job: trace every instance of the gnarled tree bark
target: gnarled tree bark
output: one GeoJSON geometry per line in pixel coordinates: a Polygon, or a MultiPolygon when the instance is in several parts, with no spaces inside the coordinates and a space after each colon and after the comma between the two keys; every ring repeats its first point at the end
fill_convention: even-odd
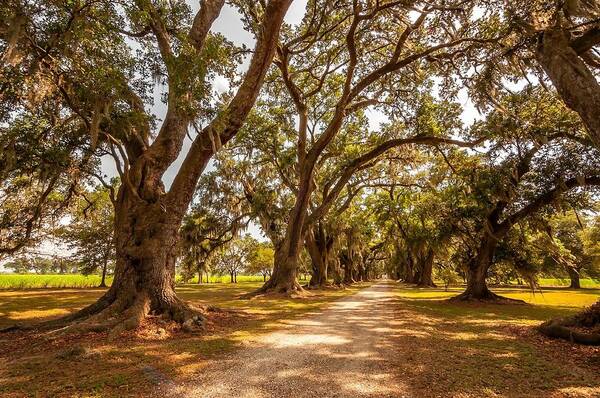
{"type": "Polygon", "coordinates": [[[465,291],[451,300],[472,300],[493,301],[501,299],[501,297],[490,291],[486,281],[487,273],[492,263],[497,246],[497,237],[492,236],[486,232],[478,249],[476,257],[469,262],[467,270],[467,287],[465,291]]]}
{"type": "Polygon", "coordinates": [[[328,270],[331,259],[331,253],[333,246],[334,238],[326,233],[325,229],[322,223],[318,223],[306,234],[305,245],[312,260],[312,266],[311,279],[309,283],[309,287],[314,288],[322,287],[328,285],[328,270]]]}
{"type": "Polygon", "coordinates": [[[558,26],[549,29],[541,34],[536,53],[536,58],[552,82],[557,91],[567,106],[577,112],[586,126],[590,137],[596,146],[600,147],[600,105],[600,85],[592,72],[580,56],[585,54],[596,44],[600,43],[600,36],[596,34],[591,41],[587,42],[580,39],[572,40],[569,31],[558,26]]]}
{"type": "Polygon", "coordinates": [[[434,254],[434,250],[431,248],[429,248],[425,257],[422,261],[421,268],[421,272],[419,276],[419,280],[417,284],[420,287],[436,287],[436,286],[433,280],[433,272],[434,254]]]}

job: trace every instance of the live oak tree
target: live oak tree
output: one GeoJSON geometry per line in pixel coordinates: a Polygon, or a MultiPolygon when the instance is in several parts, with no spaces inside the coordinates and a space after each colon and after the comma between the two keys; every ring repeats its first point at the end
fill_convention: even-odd
{"type": "Polygon", "coordinates": [[[514,10],[509,7],[510,14],[520,17],[520,27],[527,41],[531,43],[530,48],[539,64],[567,106],[579,114],[591,139],[600,148],[600,117],[596,110],[600,104],[600,85],[597,79],[597,75],[600,64],[597,51],[600,44],[600,26],[598,22],[600,15],[600,6],[596,1],[582,0],[575,0],[556,3],[544,1],[534,1],[522,10],[514,10]]]}
{"type": "MultiPolygon", "coordinates": [[[[596,147],[600,147],[600,117],[597,111],[600,101],[600,85],[598,81],[598,73],[600,66],[598,51],[600,44],[600,26],[598,20],[600,13],[600,6],[596,1],[580,0],[573,0],[562,2],[533,1],[521,8],[508,5],[508,15],[510,19],[518,20],[517,29],[520,33],[521,43],[515,53],[521,59],[533,58],[545,76],[552,84],[567,106],[578,113],[586,127],[586,132],[596,147]]],[[[572,331],[560,323],[570,326],[574,323],[600,324],[600,301],[590,310],[568,320],[551,322],[549,327],[543,329],[548,334],[564,338],[572,338],[572,331]]],[[[577,335],[577,340],[590,341],[589,336],[577,335]]],[[[591,340],[600,341],[600,336],[596,335],[591,340]]]]}
{"type": "MultiPolygon", "coordinates": [[[[382,262],[389,261],[385,248],[387,236],[374,221],[376,209],[368,205],[368,196],[360,195],[355,199],[341,219],[338,217],[337,229],[342,230],[335,247],[339,261],[332,263],[334,279],[339,278],[345,284],[370,280],[380,276],[383,270],[382,262]]],[[[366,192],[371,188],[365,188],[366,192]]]]}
{"type": "Polygon", "coordinates": [[[210,265],[213,257],[217,254],[218,250],[238,236],[243,224],[240,219],[236,219],[230,220],[217,217],[215,214],[205,213],[204,208],[198,211],[194,211],[185,217],[180,231],[181,235],[181,273],[185,275],[184,279],[190,279],[196,272],[198,277],[198,283],[202,283],[203,275],[206,274],[208,280],[211,269],[210,265]]]}
{"type": "Polygon", "coordinates": [[[580,279],[585,275],[594,277],[600,275],[598,254],[593,251],[598,242],[594,240],[594,228],[597,228],[592,217],[580,214],[576,211],[565,211],[565,213],[552,216],[548,221],[548,227],[545,234],[541,234],[541,244],[550,249],[544,259],[547,266],[556,268],[555,274],[562,276],[567,275],[570,281],[570,288],[581,289],[580,279]]]}
{"type": "Polygon", "coordinates": [[[444,180],[435,169],[434,163],[430,163],[424,173],[429,176],[415,174],[406,177],[404,182],[391,180],[380,188],[371,205],[377,209],[377,222],[389,233],[393,253],[388,269],[395,278],[407,283],[413,283],[423,287],[436,287],[433,279],[434,263],[436,258],[444,251],[444,247],[455,233],[452,209],[453,203],[444,191],[444,180]]]}
{"type": "Polygon", "coordinates": [[[388,183],[381,188],[388,193],[371,205],[379,206],[379,213],[390,234],[398,234],[394,244],[398,246],[393,260],[401,265],[402,273],[391,272],[401,279],[410,282],[420,282],[424,263],[419,266],[419,258],[431,259],[418,252],[436,255],[434,250],[427,253],[427,249],[433,242],[446,241],[446,245],[460,247],[453,255],[458,261],[466,264],[467,289],[458,299],[499,299],[487,287],[486,281],[491,266],[497,261],[498,247],[517,223],[527,219],[552,205],[556,207],[565,203],[575,207],[586,206],[587,200],[581,189],[587,190],[598,183],[597,152],[586,138],[578,118],[563,107],[551,93],[545,93],[539,88],[528,88],[522,92],[509,95],[505,102],[498,102],[498,110],[487,115],[486,119],[472,128],[488,138],[491,146],[486,155],[453,153],[441,154],[443,168],[420,161],[430,181],[419,183],[419,175],[414,172],[412,181],[404,181],[404,185],[388,177],[388,183]],[[429,204],[435,207],[434,217],[439,224],[424,235],[427,224],[436,225],[426,216],[431,210],[419,215],[418,197],[424,199],[425,210],[429,204]],[[436,180],[442,189],[436,190],[431,182],[436,180]]]}
{"type": "Polygon", "coordinates": [[[490,105],[497,106],[496,95],[505,90],[508,82],[530,81],[537,80],[553,88],[568,107],[578,113],[586,127],[586,133],[595,146],[600,146],[600,118],[595,110],[600,103],[600,85],[598,81],[598,73],[600,66],[598,51],[600,44],[600,26],[598,20],[600,13],[600,6],[596,0],[571,0],[565,1],[534,0],[526,2],[501,2],[497,1],[481,2],[479,6],[480,18],[496,21],[492,28],[498,32],[499,39],[484,52],[472,60],[472,68],[462,71],[463,82],[471,89],[471,97],[480,106],[490,105]]]}
{"type": "MultiPolygon", "coordinates": [[[[71,53],[73,68],[78,68],[82,56],[91,64],[99,60],[97,53],[74,54],[73,34],[81,34],[81,25],[77,28],[74,24],[79,6],[74,4],[63,9],[46,2],[32,2],[5,1],[0,7],[0,155],[0,257],[11,256],[41,240],[45,227],[63,216],[77,190],[82,177],[81,170],[89,171],[94,164],[89,152],[89,137],[85,132],[83,121],[65,107],[64,99],[56,84],[58,79],[66,80],[55,68],[57,54],[71,53]]],[[[106,39],[106,35],[97,31],[89,35],[89,40],[101,42],[106,39]]],[[[79,50],[89,48],[89,42],[80,44],[79,50]]],[[[91,85],[94,78],[90,73],[87,80],[91,85]]]]}
{"type": "Polygon", "coordinates": [[[13,117],[0,117],[2,124],[0,128],[0,258],[14,255],[44,238],[46,228],[66,214],[71,200],[75,197],[81,180],[80,170],[89,168],[90,160],[84,151],[87,139],[81,136],[80,126],[70,117],[61,117],[55,114],[57,110],[52,98],[39,105],[37,101],[21,100],[13,106],[17,113],[21,105],[31,108],[31,113],[13,117]]]}
{"type": "Polygon", "coordinates": [[[213,260],[213,266],[215,271],[221,275],[228,274],[230,277],[230,283],[237,283],[237,275],[247,269],[250,264],[255,253],[254,251],[257,246],[256,240],[249,235],[246,235],[242,237],[237,237],[219,248],[217,254],[213,260]]]}
{"type": "Polygon", "coordinates": [[[149,313],[161,314],[190,326],[200,322],[202,317],[178,297],[174,290],[175,257],[178,246],[178,230],[194,194],[197,182],[214,153],[235,136],[250,111],[274,55],[281,25],[291,0],[274,0],[258,3],[240,2],[244,12],[250,11],[256,22],[254,31],[256,42],[246,71],[240,81],[223,98],[213,97],[209,82],[219,73],[232,78],[239,58],[239,51],[223,37],[209,31],[224,5],[224,0],[202,1],[198,12],[194,15],[184,1],[159,2],[139,0],[131,2],[99,1],[78,1],[61,4],[51,1],[38,2],[34,5],[17,1],[2,4],[2,14],[10,15],[2,32],[6,44],[2,58],[11,60],[2,74],[23,72],[23,79],[34,77],[39,79],[25,87],[25,95],[57,93],[59,110],[55,115],[64,113],[77,122],[80,135],[87,137],[85,149],[96,154],[109,153],[115,161],[122,183],[114,197],[116,257],[114,281],[107,293],[95,303],[72,315],[45,325],[51,327],[76,322],[73,329],[133,328],[149,313]],[[147,109],[153,79],[164,86],[166,112],[161,123],[147,109]],[[165,172],[182,153],[184,142],[191,126],[199,128],[169,190],[165,189],[162,179],[165,172]]]}
{"type": "MultiPolygon", "coordinates": [[[[572,206],[578,207],[581,190],[589,190],[600,183],[598,153],[583,136],[580,121],[547,94],[534,90],[527,90],[510,96],[502,107],[510,112],[497,111],[489,115],[486,121],[473,128],[483,128],[499,137],[495,147],[488,153],[488,165],[482,164],[476,169],[470,168],[462,181],[467,181],[472,191],[471,200],[464,208],[465,214],[471,214],[476,221],[470,225],[475,228],[476,249],[468,264],[467,271],[467,289],[455,299],[495,300],[499,298],[488,289],[486,282],[487,273],[493,262],[498,243],[509,233],[514,225],[550,205],[559,206],[566,201],[572,206]],[[475,171],[475,175],[467,176],[475,171]]],[[[463,225],[469,222],[466,216],[463,225]]]]}
{"type": "MultiPolygon", "coordinates": [[[[588,275],[597,277],[600,266],[600,253],[599,249],[600,226],[597,215],[588,221],[572,223],[567,212],[563,220],[559,220],[559,225],[554,224],[555,228],[547,231],[552,236],[561,237],[561,242],[554,238],[551,246],[560,246],[562,256],[567,258],[567,262],[560,257],[553,257],[552,261],[561,263],[565,266],[572,267],[577,271],[581,271],[584,266],[588,275]],[[576,233],[573,228],[577,229],[576,233]]],[[[600,345],[600,334],[597,329],[600,324],[600,304],[598,302],[576,314],[568,317],[550,320],[540,325],[539,330],[545,335],[555,338],[560,338],[581,344],[600,345]]],[[[550,249],[550,256],[556,250],[550,249]]],[[[579,273],[575,280],[578,280],[579,273]]],[[[546,243],[545,247],[550,246],[546,243]]]]}

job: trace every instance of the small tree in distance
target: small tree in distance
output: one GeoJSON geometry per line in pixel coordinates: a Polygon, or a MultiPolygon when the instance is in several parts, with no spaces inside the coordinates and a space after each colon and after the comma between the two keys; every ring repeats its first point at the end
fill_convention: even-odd
{"type": "Polygon", "coordinates": [[[249,235],[244,236],[233,240],[229,243],[221,248],[219,253],[215,256],[214,263],[214,268],[216,272],[222,275],[229,274],[231,283],[237,283],[237,276],[246,268],[249,263],[249,259],[251,255],[252,249],[256,244],[256,240],[249,235]]]}
{"type": "Polygon", "coordinates": [[[274,250],[271,244],[264,242],[256,242],[253,246],[248,258],[249,262],[248,261],[247,271],[253,274],[259,274],[263,276],[263,281],[266,282],[267,278],[271,276],[272,269],[274,261],[274,250]]]}
{"type": "Polygon", "coordinates": [[[101,272],[101,282],[99,287],[106,287],[106,278],[107,274],[114,264],[115,252],[113,241],[114,231],[114,216],[113,205],[110,198],[110,187],[97,187],[93,191],[83,193],[81,199],[76,202],[70,213],[71,220],[69,224],[56,230],[57,237],[65,241],[69,249],[73,251],[73,257],[79,264],[79,270],[82,274],[87,275],[97,272],[101,272]]]}

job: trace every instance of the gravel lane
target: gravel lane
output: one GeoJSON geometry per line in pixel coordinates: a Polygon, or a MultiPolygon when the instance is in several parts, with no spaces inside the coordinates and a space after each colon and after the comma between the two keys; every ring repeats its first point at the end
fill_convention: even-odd
{"type": "Polygon", "coordinates": [[[383,282],[367,288],[333,303],[319,313],[290,323],[289,327],[262,336],[249,347],[238,350],[223,359],[215,361],[202,371],[193,382],[169,388],[169,393],[162,396],[177,397],[237,397],[246,398],[279,397],[403,397],[406,387],[399,382],[400,377],[394,374],[395,367],[390,359],[390,331],[398,327],[388,303],[393,297],[390,284],[383,282]]]}

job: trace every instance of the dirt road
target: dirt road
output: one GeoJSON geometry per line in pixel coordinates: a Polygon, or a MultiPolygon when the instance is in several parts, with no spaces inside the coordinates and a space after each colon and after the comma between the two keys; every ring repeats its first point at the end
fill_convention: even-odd
{"type": "Polygon", "coordinates": [[[397,382],[400,377],[394,377],[394,368],[388,358],[391,332],[399,326],[386,302],[393,299],[390,284],[380,283],[334,303],[320,313],[294,322],[289,327],[263,336],[250,347],[242,349],[204,369],[193,383],[169,388],[171,397],[238,397],[242,398],[285,397],[402,397],[405,387],[397,382]]]}

